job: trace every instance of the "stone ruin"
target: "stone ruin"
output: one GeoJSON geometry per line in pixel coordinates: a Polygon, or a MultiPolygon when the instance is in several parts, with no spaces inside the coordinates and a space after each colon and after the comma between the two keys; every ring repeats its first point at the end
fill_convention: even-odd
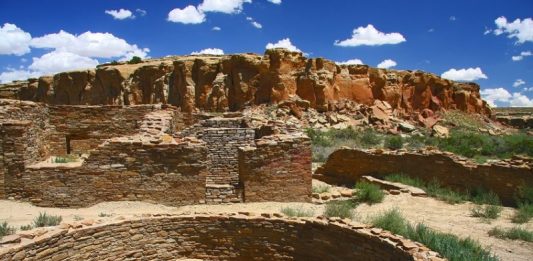
{"type": "Polygon", "coordinates": [[[71,207],[84,207],[106,201],[135,200],[161,203],[169,205],[203,204],[268,201],[311,201],[311,151],[309,138],[300,131],[273,125],[251,126],[250,120],[238,113],[227,113],[216,116],[207,114],[184,114],[173,106],[161,105],[55,106],[23,101],[0,100],[0,199],[13,199],[29,201],[37,206],[71,207]],[[66,158],[75,158],[70,162],[62,162],[66,158]]]}

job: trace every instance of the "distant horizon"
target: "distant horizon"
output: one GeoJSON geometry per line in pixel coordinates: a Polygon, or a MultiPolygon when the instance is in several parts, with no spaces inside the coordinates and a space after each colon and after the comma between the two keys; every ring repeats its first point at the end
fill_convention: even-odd
{"type": "Polygon", "coordinates": [[[533,2],[524,0],[496,1],[426,1],[422,0],[357,2],[346,0],[335,0],[324,3],[320,1],[262,0],[192,0],[165,2],[116,0],[112,1],[92,1],[82,7],[66,0],[24,1],[4,0],[0,5],[0,83],[66,71],[89,68],[115,60],[122,61],[138,56],[144,59],[192,54],[260,53],[267,48],[283,47],[306,54],[308,58],[322,57],[340,64],[364,64],[373,67],[428,72],[451,80],[473,82],[481,85],[481,96],[492,105],[533,107],[533,2]]]}

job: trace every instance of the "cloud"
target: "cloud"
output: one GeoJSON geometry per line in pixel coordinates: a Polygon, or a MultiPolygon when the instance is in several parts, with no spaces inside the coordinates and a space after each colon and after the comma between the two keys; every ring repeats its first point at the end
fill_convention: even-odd
{"type": "Polygon", "coordinates": [[[523,88],[523,91],[528,92],[532,92],[533,91],[533,87],[528,87],[530,88],[523,88]]]}
{"type": "Polygon", "coordinates": [[[278,5],[282,3],[282,0],[267,0],[270,2],[274,4],[277,4],[278,5]]]}
{"type": "Polygon", "coordinates": [[[150,50],[147,48],[139,48],[136,44],[132,45],[128,43],[123,39],[117,37],[109,33],[93,33],[89,31],[77,36],[61,30],[60,32],[46,35],[41,37],[35,38],[31,40],[31,47],[38,48],[55,49],[56,51],[73,53],[81,56],[102,58],[125,57],[129,56],[133,53],[142,58],[145,58],[150,50]]]}
{"type": "Polygon", "coordinates": [[[457,70],[453,68],[445,72],[440,77],[444,78],[457,81],[472,81],[480,79],[487,79],[488,77],[482,72],[481,68],[477,67],[476,68],[472,68],[462,69],[457,70]]]}
{"type": "Polygon", "coordinates": [[[507,38],[516,38],[516,44],[521,44],[525,42],[533,42],[533,20],[530,18],[526,18],[522,20],[521,19],[517,19],[510,23],[507,21],[506,17],[502,16],[496,19],[495,22],[497,28],[493,31],[495,35],[507,34],[507,38]]]}
{"type": "Polygon", "coordinates": [[[19,70],[10,69],[0,74],[0,83],[10,82],[16,80],[22,80],[30,78],[36,78],[44,75],[48,75],[66,71],[78,70],[92,68],[93,68],[100,63],[95,59],[64,51],[53,51],[43,55],[40,57],[34,57],[31,65],[26,68],[22,66],[19,70]]]}
{"type": "Polygon", "coordinates": [[[198,10],[195,6],[190,5],[182,9],[176,8],[172,10],[169,12],[167,20],[171,22],[187,24],[199,24],[203,23],[206,19],[205,20],[205,15],[202,11],[198,10]]]}
{"type": "Polygon", "coordinates": [[[211,55],[223,55],[224,53],[225,52],[221,49],[215,48],[207,48],[200,51],[190,53],[192,54],[190,55],[200,55],[204,54],[211,55]]]}
{"type": "Polygon", "coordinates": [[[388,59],[387,59],[383,61],[376,66],[379,68],[390,68],[396,66],[397,64],[394,60],[388,59]]]}
{"type": "Polygon", "coordinates": [[[396,32],[390,33],[384,33],[379,31],[372,25],[368,23],[367,27],[359,27],[353,30],[351,38],[342,41],[336,40],[333,44],[337,46],[348,47],[352,47],[364,45],[373,46],[377,46],[387,44],[398,44],[407,40],[400,34],[396,32]]]}
{"type": "Polygon", "coordinates": [[[91,58],[68,52],[62,51],[54,51],[49,53],[45,54],[39,58],[33,58],[33,63],[28,67],[31,71],[38,72],[45,74],[51,74],[59,72],[75,70],[93,68],[100,63],[96,60],[91,58]]]}
{"type": "Polygon", "coordinates": [[[134,19],[135,17],[131,11],[126,9],[121,9],[119,10],[106,10],[105,13],[111,15],[114,19],[119,20],[130,19],[134,19]]]}
{"type": "Polygon", "coordinates": [[[145,16],[147,13],[147,11],[142,9],[139,9],[139,8],[135,10],[140,16],[145,16]]]}
{"type": "Polygon", "coordinates": [[[9,55],[13,54],[18,56],[23,55],[31,51],[29,46],[31,39],[31,35],[15,25],[10,23],[6,23],[2,26],[0,26],[0,55],[4,54],[9,55]]]}
{"type": "Polygon", "coordinates": [[[286,38],[279,41],[275,43],[269,43],[266,45],[266,49],[283,48],[290,50],[288,51],[297,52],[302,52],[302,51],[292,44],[290,38],[286,38]]]}
{"type": "Polygon", "coordinates": [[[431,33],[435,31],[435,29],[433,28],[431,28],[427,30],[429,31],[427,32],[431,33]]]}
{"type": "Polygon", "coordinates": [[[518,87],[525,84],[526,82],[521,79],[517,79],[513,84],[513,87],[518,87]]]}
{"type": "Polygon", "coordinates": [[[449,19],[451,21],[455,21],[458,19],[454,16],[450,16],[449,19]]]}
{"type": "Polygon", "coordinates": [[[484,89],[480,91],[481,97],[485,100],[493,107],[497,107],[498,105],[514,107],[533,107],[533,99],[529,98],[523,94],[518,92],[512,93],[514,94],[509,93],[506,89],[499,87],[501,88],[484,89]]]}
{"type": "Polygon", "coordinates": [[[530,51],[524,51],[519,54],[521,55],[513,56],[511,57],[513,61],[519,61],[524,59],[522,58],[526,58],[525,57],[533,55],[533,53],[530,51]]]}
{"type": "Polygon", "coordinates": [[[221,31],[221,27],[216,26],[211,29],[214,31],[221,31]]]}
{"type": "Polygon", "coordinates": [[[251,0],[205,0],[198,6],[198,10],[202,12],[219,12],[229,14],[236,14],[242,12],[244,3],[251,3],[251,0]]]}
{"type": "Polygon", "coordinates": [[[364,64],[362,60],[358,59],[349,59],[349,60],[338,62],[334,62],[338,65],[351,65],[364,64]]]}
{"type": "Polygon", "coordinates": [[[261,29],[262,27],[262,25],[256,21],[253,21],[255,20],[251,17],[246,17],[246,20],[249,21],[250,21],[251,25],[258,29],[261,29]]]}

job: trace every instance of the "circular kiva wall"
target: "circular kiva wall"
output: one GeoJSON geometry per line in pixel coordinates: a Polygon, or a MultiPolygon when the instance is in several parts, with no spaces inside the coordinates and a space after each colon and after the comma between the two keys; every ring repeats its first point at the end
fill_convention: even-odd
{"type": "Polygon", "coordinates": [[[428,249],[418,244],[397,237],[379,229],[371,229],[344,223],[340,220],[336,221],[313,219],[284,219],[265,214],[261,216],[236,215],[189,215],[161,217],[153,217],[140,220],[123,221],[118,223],[51,232],[49,236],[43,236],[23,245],[13,246],[8,250],[0,251],[0,260],[175,260],[184,258],[210,260],[429,260],[431,253],[428,249]]]}

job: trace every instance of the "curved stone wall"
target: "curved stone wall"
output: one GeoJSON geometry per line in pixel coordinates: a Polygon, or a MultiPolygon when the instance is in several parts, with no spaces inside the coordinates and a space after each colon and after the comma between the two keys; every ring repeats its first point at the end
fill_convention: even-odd
{"type": "Polygon", "coordinates": [[[182,258],[191,258],[209,260],[430,260],[439,260],[435,253],[421,245],[378,229],[345,222],[339,219],[287,219],[278,214],[264,214],[257,216],[246,213],[224,215],[200,214],[189,215],[150,217],[145,219],[124,221],[117,223],[92,226],[76,229],[65,224],[59,226],[67,229],[57,229],[39,237],[4,249],[0,248],[0,260],[174,260],[182,258]]]}

